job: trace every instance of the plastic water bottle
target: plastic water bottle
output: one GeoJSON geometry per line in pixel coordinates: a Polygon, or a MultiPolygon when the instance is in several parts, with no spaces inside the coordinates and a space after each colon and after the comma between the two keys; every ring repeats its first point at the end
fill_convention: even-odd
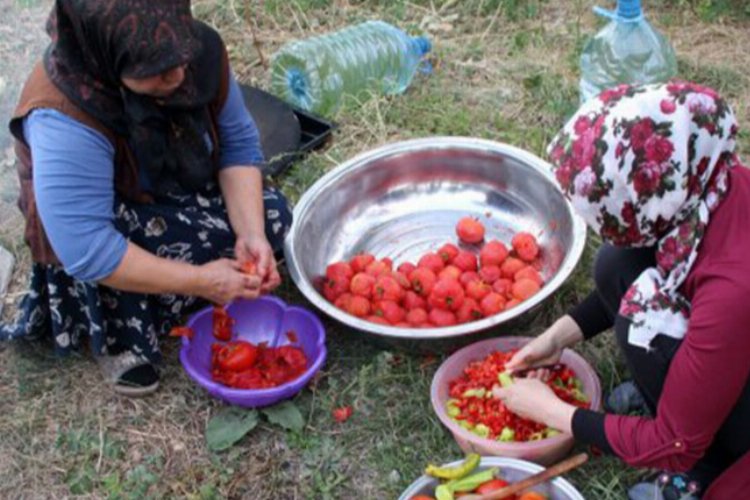
{"type": "Polygon", "coordinates": [[[272,63],[271,92],[292,104],[307,111],[327,115],[337,110],[345,94],[363,100],[373,94],[399,94],[406,90],[419,66],[431,48],[429,40],[423,37],[412,37],[395,27],[382,21],[369,21],[333,33],[292,42],[284,46],[274,55],[272,63]]]}
{"type": "Polygon", "coordinates": [[[641,7],[641,0],[618,0],[616,12],[611,12],[595,6],[595,12],[612,20],[585,46],[581,59],[581,79],[580,83],[581,101],[583,102],[597,95],[603,90],[623,83],[630,84],[642,84],[664,82],[675,76],[677,72],[677,65],[674,51],[669,42],[648,23],[643,14],[641,7]]]}

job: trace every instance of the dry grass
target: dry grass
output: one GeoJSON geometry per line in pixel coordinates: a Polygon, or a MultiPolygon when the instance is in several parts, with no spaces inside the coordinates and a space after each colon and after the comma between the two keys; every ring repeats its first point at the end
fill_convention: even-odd
{"type": "MultiPolygon", "coordinates": [[[[162,389],[153,397],[139,401],[116,397],[102,384],[95,366],[86,356],[60,360],[51,358],[44,346],[0,345],[0,498],[130,497],[245,498],[392,498],[417,475],[423,462],[457,457],[459,451],[430,412],[427,389],[436,364],[425,364],[422,356],[385,351],[330,323],[329,362],[318,385],[295,400],[309,423],[302,433],[289,433],[263,424],[230,452],[218,455],[207,452],[203,439],[204,425],[219,405],[187,380],[177,361],[175,342],[164,341],[166,358],[162,389]],[[343,427],[331,422],[330,409],[338,404],[353,404],[357,414],[343,427]]],[[[263,86],[267,83],[263,63],[285,41],[331,30],[363,19],[381,17],[417,32],[426,31],[434,41],[433,75],[419,77],[405,97],[350,103],[336,118],[341,126],[331,147],[304,160],[278,181],[294,198],[334,165],[364,150],[398,139],[437,134],[473,135],[509,142],[543,155],[544,145],[577,104],[577,57],[585,36],[599,26],[589,10],[594,1],[478,0],[455,1],[273,0],[196,0],[195,13],[222,31],[239,80],[263,86]]],[[[672,1],[651,2],[650,16],[671,39],[679,54],[683,75],[718,87],[733,103],[742,127],[750,128],[750,22],[721,17],[708,20],[685,0],[672,1]]],[[[5,82],[19,81],[33,59],[32,47],[39,47],[44,6],[21,7],[24,2],[0,1],[4,12],[13,11],[15,18],[0,29],[0,68],[5,82]]],[[[637,472],[625,473],[615,460],[597,460],[572,477],[592,499],[620,498],[637,472]]],[[[592,242],[578,271],[538,316],[529,319],[528,331],[534,334],[586,293],[590,286],[587,273],[596,242],[592,242]]],[[[21,259],[8,301],[15,301],[23,291],[29,258],[21,247],[19,225],[6,204],[4,213],[0,205],[0,240],[21,259]]],[[[582,350],[597,367],[607,388],[625,375],[611,341],[602,337],[582,350]]],[[[289,285],[282,294],[292,301],[304,300],[289,285]]],[[[3,93],[3,114],[9,110],[8,93],[3,93]]],[[[747,132],[742,135],[745,152],[750,144],[747,132]]]]}

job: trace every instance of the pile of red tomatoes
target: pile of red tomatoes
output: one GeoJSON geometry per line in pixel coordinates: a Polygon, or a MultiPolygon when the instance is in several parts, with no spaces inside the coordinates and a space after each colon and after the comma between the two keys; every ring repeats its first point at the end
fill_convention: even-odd
{"type": "Polygon", "coordinates": [[[326,299],[345,312],[371,322],[405,328],[445,327],[479,320],[500,313],[517,305],[537,293],[544,284],[541,274],[541,251],[534,236],[524,232],[517,233],[512,239],[510,248],[498,240],[485,241],[485,228],[477,219],[466,217],[460,220],[456,228],[460,247],[453,243],[446,243],[435,252],[425,253],[416,263],[404,262],[395,269],[392,261],[388,258],[377,259],[369,253],[358,254],[350,260],[332,263],[327,268],[321,291],[326,299]]]}

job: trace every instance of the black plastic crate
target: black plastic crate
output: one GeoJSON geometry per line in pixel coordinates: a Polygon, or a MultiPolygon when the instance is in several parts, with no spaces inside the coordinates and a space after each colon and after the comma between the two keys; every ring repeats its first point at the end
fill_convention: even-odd
{"type": "Polygon", "coordinates": [[[240,86],[245,104],[255,121],[259,131],[262,146],[267,162],[261,167],[265,175],[274,176],[281,174],[307,153],[324,145],[330,137],[336,125],[319,117],[288,104],[275,96],[257,88],[242,85],[240,86]]]}

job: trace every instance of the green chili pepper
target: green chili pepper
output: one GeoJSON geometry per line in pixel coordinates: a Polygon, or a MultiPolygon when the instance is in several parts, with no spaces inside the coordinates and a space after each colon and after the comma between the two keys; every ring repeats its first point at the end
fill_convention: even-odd
{"type": "Polygon", "coordinates": [[[480,423],[476,425],[472,431],[472,432],[478,436],[483,438],[487,438],[489,436],[490,432],[490,428],[485,425],[480,423]]]}
{"type": "Polygon", "coordinates": [[[546,438],[550,438],[558,435],[562,433],[561,432],[555,429],[551,428],[548,427],[544,432],[546,438]]]}
{"type": "Polygon", "coordinates": [[[514,441],[515,435],[515,431],[509,427],[504,427],[501,432],[500,436],[498,438],[499,441],[506,442],[510,442],[514,441]]]}
{"type": "Polygon", "coordinates": [[[479,463],[481,458],[480,455],[472,453],[468,455],[462,463],[456,466],[446,467],[437,466],[432,464],[428,465],[425,471],[426,474],[441,479],[459,479],[464,477],[476,468],[479,463]]]}
{"type": "Polygon", "coordinates": [[[446,484],[442,484],[436,488],[435,493],[436,500],[454,500],[454,496],[453,492],[446,484]]]}
{"type": "Polygon", "coordinates": [[[465,391],[462,395],[463,398],[475,397],[478,398],[484,398],[486,393],[486,389],[482,388],[477,388],[479,389],[470,389],[465,391]]]}
{"type": "Polygon", "coordinates": [[[458,416],[461,412],[461,409],[457,406],[456,405],[457,401],[453,399],[449,399],[446,403],[446,411],[449,417],[453,418],[458,416]]]}
{"type": "Polygon", "coordinates": [[[498,374],[498,380],[501,386],[503,387],[507,387],[513,384],[513,379],[510,373],[506,371],[507,372],[502,372],[498,374]]]}
{"type": "Polygon", "coordinates": [[[497,470],[495,467],[463,478],[458,480],[450,481],[445,485],[454,493],[463,492],[469,492],[474,490],[484,483],[493,479],[497,470]]]}

